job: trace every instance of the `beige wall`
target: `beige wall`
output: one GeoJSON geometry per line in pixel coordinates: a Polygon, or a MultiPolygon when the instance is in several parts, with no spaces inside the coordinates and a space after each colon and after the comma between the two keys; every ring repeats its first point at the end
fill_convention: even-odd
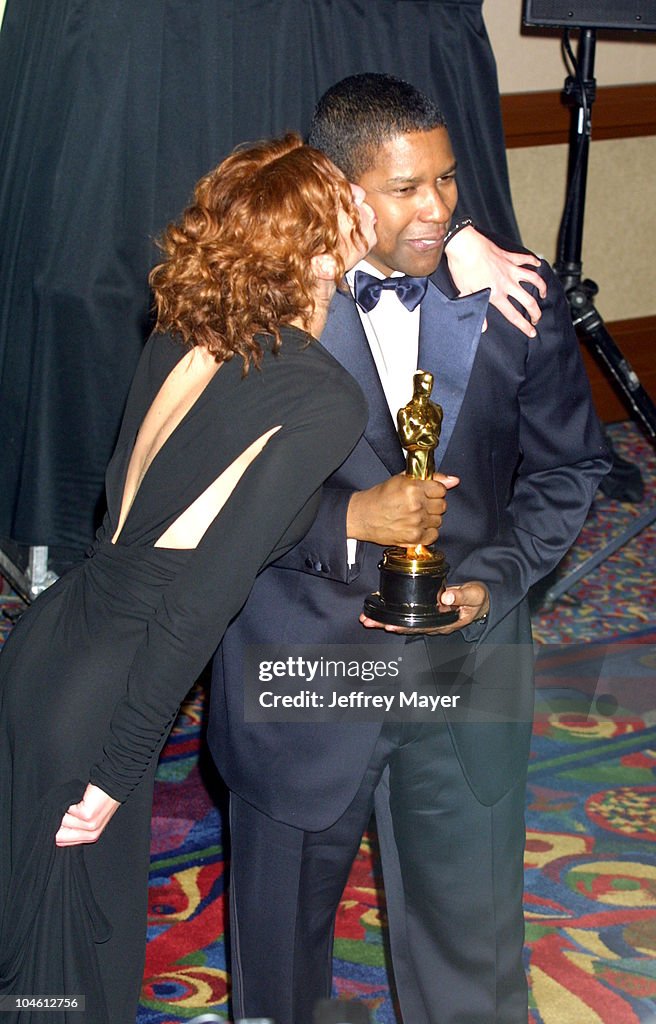
{"type": "MultiPolygon", "coordinates": [[[[596,304],[605,320],[619,320],[656,314],[654,267],[656,263],[656,174],[656,137],[594,142],[590,156],[582,257],[584,275],[596,281],[600,289],[596,304]]],[[[553,261],[556,251],[557,232],[563,208],[567,160],[567,145],[512,149],[508,154],[513,201],[525,244],[553,261]]]]}
{"type": "MultiPolygon", "coordinates": [[[[593,106],[593,140],[590,153],[582,258],[584,275],[596,281],[600,289],[596,305],[607,322],[656,314],[654,271],[656,257],[656,137],[600,141],[594,139],[594,110],[593,106]]],[[[553,261],[556,253],[556,240],[565,198],[567,145],[509,149],[508,158],[513,200],[525,244],[553,261]]],[[[566,71],[561,55],[557,37],[530,37],[520,33],[522,0],[485,0],[483,11],[497,61],[501,92],[525,92],[562,89],[566,71]]],[[[656,81],[656,34],[636,32],[630,41],[609,41],[600,31],[596,50],[595,75],[599,85],[626,84],[656,81]]]]}
{"type": "MultiPolygon", "coordinates": [[[[560,36],[558,32],[546,34],[544,30],[528,29],[521,30],[522,0],[484,0],[483,10],[485,21],[497,61],[500,89],[502,93],[537,91],[561,88],[566,73],[561,57],[560,36]]],[[[656,33],[636,32],[626,41],[628,33],[622,33],[623,39],[610,39],[607,31],[600,30],[597,36],[595,75],[599,85],[623,84],[656,81],[656,33]]]]}

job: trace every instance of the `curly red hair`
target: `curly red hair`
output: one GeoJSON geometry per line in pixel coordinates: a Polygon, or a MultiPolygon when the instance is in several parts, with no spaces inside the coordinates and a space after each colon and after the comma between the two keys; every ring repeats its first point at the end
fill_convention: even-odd
{"type": "Polygon", "coordinates": [[[280,347],[280,325],[299,319],[307,329],[314,310],[314,282],[310,259],[325,252],[335,257],[338,281],[344,273],[338,211],[343,208],[352,222],[352,242],[364,243],[349,183],[324,154],[304,144],[298,135],[290,133],[279,139],[239,148],[196,184],[193,201],[176,223],[169,225],[159,245],[168,257],[149,274],[157,309],[156,330],[173,332],[191,345],[203,345],[221,361],[240,354],[247,372],[250,362],[259,365],[262,352],[256,336],[264,334],[274,337],[274,351],[280,347]]]}

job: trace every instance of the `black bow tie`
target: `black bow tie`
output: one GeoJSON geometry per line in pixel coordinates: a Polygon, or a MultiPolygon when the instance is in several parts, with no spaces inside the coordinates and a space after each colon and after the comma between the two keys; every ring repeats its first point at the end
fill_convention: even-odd
{"type": "Polygon", "coordinates": [[[428,279],[424,277],[417,278],[408,276],[390,277],[381,280],[363,271],[357,270],[354,277],[354,288],[356,301],[363,310],[368,313],[378,304],[382,290],[394,290],[402,304],[411,312],[420,304],[427,290],[428,279]]]}

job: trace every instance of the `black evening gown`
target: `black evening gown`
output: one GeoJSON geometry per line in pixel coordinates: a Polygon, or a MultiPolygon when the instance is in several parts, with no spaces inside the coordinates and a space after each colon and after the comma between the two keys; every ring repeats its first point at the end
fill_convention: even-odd
{"type": "Polygon", "coordinates": [[[366,407],[358,385],[328,353],[296,328],[284,328],[282,351],[275,356],[266,345],[261,369],[243,375],[240,357],[224,363],[152,461],[115,544],[111,542],[117,527],[128,464],[139,425],[166,377],[186,350],[168,335],[154,335],[145,348],[131,389],[117,447],[106,474],[108,512],[89,557],[39,597],[14,629],[0,660],[0,995],[85,997],[87,1010],[38,1012],[31,1008],[3,1014],[3,1024],[134,1024],[143,968],[151,798],[156,761],[180,703],[243,604],[258,571],[301,539],[315,513],[321,484],[347,456],[365,425],[366,407]],[[257,438],[279,426],[236,485],[194,550],[156,546],[165,531],[257,438]],[[80,798],[89,780],[123,803],[96,844],[55,848],[54,836],[66,806],[80,798]]]}

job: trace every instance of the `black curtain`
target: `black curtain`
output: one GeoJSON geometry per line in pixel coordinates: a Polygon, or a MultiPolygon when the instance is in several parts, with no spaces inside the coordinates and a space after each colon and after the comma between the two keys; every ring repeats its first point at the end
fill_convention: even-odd
{"type": "Polygon", "coordinates": [[[294,129],[306,131],[318,95],[342,76],[362,71],[386,71],[408,79],[433,96],[446,114],[459,165],[460,210],[473,216],[479,226],[516,238],[518,234],[510,199],[501,125],[495,64],[482,18],[482,0],[54,0],[8,0],[0,41],[0,419],[4,444],[0,482],[0,535],[25,543],[80,549],[89,542],[102,501],[103,473],[112,449],[128,385],[150,322],[146,274],[156,257],[153,239],[185,203],[196,179],[223,158],[237,143],[294,129]]]}

